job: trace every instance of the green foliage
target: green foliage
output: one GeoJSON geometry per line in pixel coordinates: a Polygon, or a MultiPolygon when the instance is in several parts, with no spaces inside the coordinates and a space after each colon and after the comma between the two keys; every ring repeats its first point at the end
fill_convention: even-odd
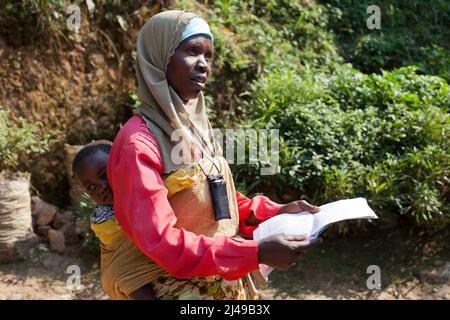
{"type": "Polygon", "coordinates": [[[448,82],[450,82],[450,52],[439,46],[435,45],[431,45],[422,49],[423,56],[423,60],[417,63],[421,67],[421,71],[425,74],[430,74],[437,75],[443,78],[448,82]]]}
{"type": "MultiPolygon", "coordinates": [[[[280,174],[276,176],[260,176],[258,168],[251,166],[236,166],[237,187],[244,192],[275,190],[280,193],[301,194],[315,203],[322,203],[345,197],[365,196],[384,220],[395,220],[399,213],[418,222],[448,220],[449,206],[449,127],[450,91],[448,86],[450,67],[449,41],[450,35],[450,2],[443,0],[422,1],[416,0],[359,1],[353,0],[330,0],[308,1],[286,0],[217,0],[203,5],[193,0],[178,0],[175,6],[180,9],[189,9],[202,15],[207,19],[215,36],[214,74],[205,94],[210,116],[215,127],[234,127],[244,125],[254,128],[279,128],[281,133],[280,174]],[[366,25],[368,6],[373,4],[381,8],[381,30],[369,30],[366,25]],[[343,61],[349,62],[360,71],[342,65],[343,61]]],[[[59,34],[66,29],[64,8],[69,2],[61,0],[7,1],[0,3],[0,34],[7,34],[10,41],[30,34],[38,36],[59,34]]],[[[76,1],[99,28],[118,31],[123,34],[133,27],[134,12],[143,4],[138,1],[101,0],[97,1],[76,1]]],[[[16,130],[8,130],[5,113],[1,114],[0,133],[2,165],[8,161],[10,168],[20,152],[31,152],[43,139],[37,137],[29,123],[15,125],[16,130]]],[[[134,109],[139,103],[137,96],[131,95],[129,105],[134,109]]],[[[80,210],[91,210],[88,205],[80,204],[80,210]]]]}
{"type": "Polygon", "coordinates": [[[421,222],[443,217],[448,220],[449,206],[448,197],[450,161],[450,146],[447,139],[450,134],[450,87],[442,78],[418,75],[416,67],[397,69],[391,72],[383,71],[381,75],[366,75],[345,65],[332,74],[317,73],[300,75],[293,68],[279,67],[269,70],[251,85],[250,98],[247,108],[251,110],[250,117],[242,124],[257,128],[279,128],[282,141],[280,156],[281,174],[277,176],[259,176],[251,166],[238,167],[239,177],[244,175],[247,187],[252,180],[253,185],[277,186],[280,193],[289,188],[294,188],[316,203],[323,203],[342,198],[362,196],[366,197],[380,215],[387,220],[394,220],[398,212],[421,222]]]}
{"type": "MultiPolygon", "coordinates": [[[[437,45],[446,51],[445,55],[449,55],[450,23],[450,2],[445,0],[432,0],[428,1],[412,0],[389,0],[385,1],[353,0],[323,0],[319,2],[334,10],[338,10],[343,14],[337,19],[330,20],[330,26],[334,31],[338,43],[345,59],[364,72],[378,72],[382,69],[388,69],[420,63],[427,59],[429,52],[423,49],[437,45]],[[381,11],[381,30],[368,30],[366,23],[370,15],[367,11],[369,5],[378,5],[381,11]]],[[[439,75],[439,70],[434,70],[432,74],[439,75]]]]}
{"type": "Polygon", "coordinates": [[[258,78],[265,68],[282,63],[298,66],[299,72],[313,68],[322,68],[332,71],[336,63],[342,61],[333,42],[333,35],[323,28],[334,13],[318,5],[309,6],[301,4],[297,1],[274,1],[260,0],[256,1],[228,0],[215,1],[208,11],[204,12],[204,8],[186,0],[177,2],[177,8],[188,9],[199,13],[206,17],[215,36],[214,47],[213,77],[208,85],[206,93],[215,104],[210,106],[212,111],[210,115],[214,124],[221,127],[232,125],[236,116],[243,116],[246,110],[242,108],[242,93],[248,90],[252,81],[258,78]]]}
{"type": "Polygon", "coordinates": [[[95,204],[89,196],[85,193],[83,193],[81,197],[80,202],[77,208],[75,208],[74,213],[75,218],[78,219],[85,220],[89,220],[90,218],[91,213],[95,210],[96,205],[95,204]]]}
{"type": "Polygon", "coordinates": [[[64,37],[63,31],[65,26],[65,8],[69,5],[68,1],[60,0],[6,0],[0,4],[0,25],[8,38],[12,43],[16,42],[20,39],[24,40],[33,39],[42,39],[46,37],[55,36],[64,37]],[[14,30],[9,30],[8,26],[15,26],[14,30]]]}
{"type": "Polygon", "coordinates": [[[136,113],[137,109],[141,104],[141,102],[137,94],[138,93],[132,93],[131,95],[130,93],[130,98],[131,102],[129,104],[131,109],[134,115],[136,113]]]}
{"type": "Polygon", "coordinates": [[[20,159],[30,158],[34,155],[42,153],[48,150],[49,143],[52,142],[57,132],[51,131],[49,134],[42,136],[38,133],[42,123],[37,122],[31,123],[23,119],[17,124],[10,119],[7,111],[0,106],[0,170],[9,170],[16,171],[20,169],[19,166],[20,159]]]}
{"type": "MultiPolygon", "coordinates": [[[[92,200],[87,194],[83,194],[81,198],[78,207],[74,211],[74,215],[77,220],[83,220],[86,224],[90,225],[90,217],[91,213],[95,210],[96,205],[92,200]]],[[[89,230],[86,234],[82,235],[85,239],[87,247],[93,251],[100,251],[100,241],[90,227],[89,230]]]]}

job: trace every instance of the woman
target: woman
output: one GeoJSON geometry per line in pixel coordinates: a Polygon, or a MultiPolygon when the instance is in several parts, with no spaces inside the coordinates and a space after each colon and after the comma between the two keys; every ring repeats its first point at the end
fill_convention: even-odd
{"type": "Polygon", "coordinates": [[[256,298],[257,294],[247,274],[258,269],[260,263],[284,270],[294,262],[299,252],[306,250],[310,245],[303,236],[276,235],[258,241],[236,238],[237,233],[250,238],[258,223],[277,214],[305,210],[314,213],[320,209],[301,200],[282,206],[261,195],[250,200],[235,190],[231,172],[219,146],[212,133],[212,129],[206,114],[202,91],[211,72],[211,65],[213,53],[213,37],[206,22],[193,13],[174,10],[154,15],[140,31],[137,43],[137,63],[138,93],[142,104],[138,111],[121,129],[114,142],[108,162],[108,178],[115,197],[114,207],[117,219],[126,234],[144,254],[177,279],[196,279],[195,285],[202,287],[206,282],[209,290],[197,291],[199,299],[209,295],[218,298],[213,288],[223,288],[222,292],[234,291],[232,295],[225,298],[256,298]],[[211,192],[212,176],[220,174],[226,182],[225,187],[218,187],[222,192],[217,196],[211,192]],[[226,216],[217,218],[218,211],[226,216]]]}

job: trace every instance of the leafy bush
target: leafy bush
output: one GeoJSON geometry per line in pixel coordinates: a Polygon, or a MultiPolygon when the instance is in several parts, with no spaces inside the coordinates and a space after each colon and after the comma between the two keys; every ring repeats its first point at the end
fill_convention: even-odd
{"type": "Polygon", "coordinates": [[[51,36],[63,36],[63,32],[65,19],[65,8],[69,5],[68,1],[60,0],[5,0],[0,5],[0,26],[7,39],[12,43],[19,43],[29,39],[42,39],[51,36]],[[16,28],[9,28],[14,25],[16,28]]]}
{"type": "Polygon", "coordinates": [[[395,219],[398,213],[415,218],[418,223],[444,217],[449,218],[449,204],[448,200],[450,160],[450,146],[448,142],[450,131],[450,86],[440,77],[417,75],[417,67],[400,68],[390,72],[383,71],[381,75],[366,75],[345,65],[331,75],[316,73],[300,76],[293,67],[273,68],[252,84],[248,95],[252,98],[247,107],[251,111],[250,116],[243,124],[256,128],[279,128],[282,141],[280,155],[281,174],[274,176],[258,176],[256,168],[251,166],[238,166],[236,170],[246,186],[276,186],[281,194],[293,188],[315,203],[323,203],[346,197],[365,196],[380,215],[387,220],[395,219]]]}
{"type": "MultiPolygon", "coordinates": [[[[90,217],[91,213],[95,210],[96,205],[88,195],[84,193],[81,198],[80,202],[78,206],[74,211],[74,215],[76,219],[84,222],[85,224],[90,226],[90,217]]],[[[95,234],[89,226],[88,231],[82,235],[86,242],[85,243],[88,248],[93,251],[100,252],[100,240],[95,234]]]]}
{"type": "Polygon", "coordinates": [[[53,131],[44,136],[41,136],[37,133],[42,125],[40,122],[31,123],[21,118],[19,124],[14,123],[8,116],[8,112],[0,106],[0,170],[6,170],[17,171],[21,169],[19,162],[26,158],[30,159],[34,155],[42,153],[48,150],[47,148],[57,132],[53,131]]]}
{"type": "Polygon", "coordinates": [[[421,49],[424,56],[422,61],[418,61],[417,64],[421,67],[421,71],[425,74],[430,74],[437,75],[443,78],[448,82],[450,82],[450,53],[443,48],[436,45],[432,45],[421,49]]]}
{"type": "Polygon", "coordinates": [[[207,10],[196,2],[186,1],[177,1],[177,8],[188,9],[201,14],[207,19],[215,38],[214,45],[215,49],[213,67],[213,76],[206,92],[209,101],[213,101],[210,117],[217,126],[228,126],[232,125],[236,116],[242,116],[246,111],[243,107],[241,94],[249,89],[251,82],[259,77],[265,68],[282,63],[289,65],[295,65],[299,71],[314,68],[322,68],[332,71],[336,63],[342,61],[333,42],[333,36],[325,27],[332,14],[320,5],[306,5],[293,0],[275,1],[260,0],[256,1],[230,0],[215,1],[207,10]]]}
{"type": "Polygon", "coordinates": [[[382,69],[390,69],[419,63],[426,59],[427,53],[421,49],[436,45],[446,49],[447,55],[450,49],[448,41],[450,37],[450,29],[446,26],[450,25],[450,2],[441,0],[422,1],[418,0],[388,0],[384,1],[352,0],[322,0],[318,2],[333,10],[339,10],[342,14],[330,20],[328,27],[335,31],[337,42],[345,59],[364,72],[378,72],[382,69]],[[378,5],[381,11],[381,30],[368,30],[366,23],[369,16],[366,9],[371,5],[378,5]]]}

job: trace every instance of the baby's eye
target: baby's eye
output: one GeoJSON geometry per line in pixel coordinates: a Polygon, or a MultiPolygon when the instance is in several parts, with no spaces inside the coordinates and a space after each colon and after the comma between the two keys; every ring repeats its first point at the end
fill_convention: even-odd
{"type": "Polygon", "coordinates": [[[95,190],[95,186],[92,184],[90,185],[89,186],[87,189],[88,192],[91,192],[95,190]]]}

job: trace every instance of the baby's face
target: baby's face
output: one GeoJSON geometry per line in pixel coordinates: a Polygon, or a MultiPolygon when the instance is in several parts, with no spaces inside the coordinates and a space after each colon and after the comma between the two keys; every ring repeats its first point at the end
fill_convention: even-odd
{"type": "Polygon", "coordinates": [[[107,168],[108,155],[102,151],[98,151],[93,154],[85,158],[80,165],[75,175],[81,185],[97,205],[113,205],[113,194],[108,182],[106,170],[107,168]]]}

